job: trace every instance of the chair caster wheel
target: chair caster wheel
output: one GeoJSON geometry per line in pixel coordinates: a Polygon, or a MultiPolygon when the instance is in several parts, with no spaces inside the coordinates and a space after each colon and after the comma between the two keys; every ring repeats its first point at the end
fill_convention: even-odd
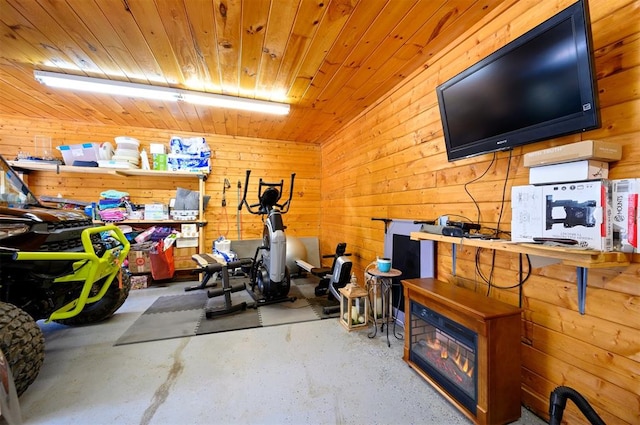
{"type": "Polygon", "coordinates": [[[316,287],[314,291],[316,296],[318,297],[321,296],[326,295],[327,291],[327,288],[320,287],[316,287]]]}

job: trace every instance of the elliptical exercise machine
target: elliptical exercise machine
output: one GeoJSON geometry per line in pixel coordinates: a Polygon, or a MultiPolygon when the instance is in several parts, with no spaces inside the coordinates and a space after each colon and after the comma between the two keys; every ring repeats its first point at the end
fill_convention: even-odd
{"type": "Polygon", "coordinates": [[[250,272],[250,281],[251,289],[250,293],[259,306],[285,301],[295,301],[296,297],[288,297],[290,286],[290,275],[286,263],[286,238],[282,215],[288,212],[293,193],[295,173],[291,173],[291,185],[288,200],[282,204],[279,203],[283,190],[283,179],[278,183],[271,183],[265,182],[260,178],[258,190],[258,196],[259,202],[255,204],[249,204],[246,199],[251,170],[247,170],[243,197],[238,206],[238,211],[242,210],[243,205],[246,205],[248,212],[255,215],[261,215],[264,222],[262,244],[256,250],[250,272]]]}

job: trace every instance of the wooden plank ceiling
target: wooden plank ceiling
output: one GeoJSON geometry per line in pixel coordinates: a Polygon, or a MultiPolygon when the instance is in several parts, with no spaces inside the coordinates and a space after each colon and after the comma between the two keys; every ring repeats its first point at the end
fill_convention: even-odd
{"type": "Polygon", "coordinates": [[[123,126],[144,127],[318,143],[364,110],[415,70],[426,65],[430,58],[498,5],[501,1],[441,0],[0,0],[0,85],[0,114],[21,118],[41,118],[123,126]],[[290,114],[286,117],[218,109],[181,103],[167,103],[68,91],[44,87],[34,80],[33,70],[41,70],[285,102],[292,105],[290,114]]]}

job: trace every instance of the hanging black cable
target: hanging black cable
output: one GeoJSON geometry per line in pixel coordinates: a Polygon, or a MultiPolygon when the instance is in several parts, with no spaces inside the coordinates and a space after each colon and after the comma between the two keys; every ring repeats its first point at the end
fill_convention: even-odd
{"type": "Polygon", "coordinates": [[[499,215],[496,227],[496,231],[495,236],[497,237],[499,232],[500,224],[502,217],[504,209],[505,202],[506,196],[506,189],[510,171],[510,167],[512,159],[512,154],[513,150],[509,150],[509,155],[507,168],[504,181],[502,195],[501,206],[499,215]]]}
{"type": "MultiPolygon", "coordinates": [[[[527,254],[526,256],[528,268],[526,274],[522,280],[516,284],[507,286],[501,286],[497,285],[492,282],[493,264],[491,270],[489,277],[485,276],[485,275],[480,267],[480,253],[483,248],[477,248],[475,258],[476,272],[480,277],[490,288],[503,289],[512,289],[517,288],[521,286],[528,280],[531,275],[531,270],[532,270],[530,258],[527,254]]],[[[492,264],[495,260],[495,250],[492,249],[493,253],[492,264]]],[[[486,294],[489,295],[489,289],[486,294]]]]}
{"type": "MultiPolygon", "coordinates": [[[[515,288],[521,285],[524,281],[518,283],[517,285],[504,287],[494,285],[493,281],[495,266],[496,251],[493,249],[489,276],[485,276],[480,268],[479,260],[481,248],[476,249],[475,265],[477,273],[488,286],[486,295],[489,296],[492,287],[503,289],[508,289],[515,288]]],[[[512,150],[509,151],[508,163],[503,185],[502,194],[501,205],[496,227],[493,236],[497,238],[502,232],[500,229],[500,225],[506,201],[506,191],[512,159],[512,150]]],[[[480,221],[480,211],[479,206],[467,189],[467,185],[478,180],[486,174],[496,160],[496,154],[494,153],[492,160],[489,166],[481,176],[473,180],[465,185],[465,190],[470,197],[471,197],[478,212],[478,224],[480,221]]],[[[529,274],[530,272],[530,261],[529,263],[529,274]]]]}
{"type": "Polygon", "coordinates": [[[479,180],[486,175],[494,163],[496,159],[496,154],[494,151],[492,159],[489,165],[485,171],[481,175],[470,181],[464,184],[464,189],[467,194],[471,199],[477,210],[477,224],[480,224],[481,220],[481,214],[479,206],[476,200],[471,194],[467,188],[467,186],[479,180]]]}

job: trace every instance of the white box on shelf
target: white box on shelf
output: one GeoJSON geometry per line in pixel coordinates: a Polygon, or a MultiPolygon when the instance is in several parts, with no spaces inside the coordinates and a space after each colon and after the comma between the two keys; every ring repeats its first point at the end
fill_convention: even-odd
{"type": "Polygon", "coordinates": [[[603,161],[585,160],[569,162],[541,166],[530,168],[529,173],[529,184],[544,184],[582,181],[608,178],[609,164],[603,161]]]}
{"type": "Polygon", "coordinates": [[[152,154],[166,154],[166,148],[165,144],[159,143],[150,143],[149,153],[152,154]]]}
{"type": "Polygon", "coordinates": [[[529,185],[527,186],[516,186],[512,187],[511,205],[512,209],[511,234],[511,240],[519,242],[532,242],[534,237],[540,237],[544,223],[544,218],[543,211],[541,207],[543,203],[542,192],[542,187],[538,186],[529,185]]]}
{"type": "Polygon", "coordinates": [[[186,238],[197,238],[199,233],[198,232],[197,225],[195,224],[181,224],[181,229],[180,233],[181,237],[186,238]]]}
{"type": "Polygon", "coordinates": [[[626,179],[612,180],[612,210],[613,244],[614,250],[631,253],[632,252],[638,252],[639,244],[638,212],[639,204],[640,179],[626,179]]]}
{"type": "Polygon", "coordinates": [[[611,251],[613,246],[611,218],[611,181],[605,179],[595,181],[562,183],[558,184],[534,186],[516,186],[512,188],[512,241],[528,242],[537,237],[574,239],[583,247],[601,251],[611,251]]]}
{"type": "Polygon", "coordinates": [[[198,247],[199,246],[198,239],[197,237],[193,238],[189,237],[190,238],[184,237],[180,237],[176,239],[176,248],[198,247]]]}
{"type": "Polygon", "coordinates": [[[157,203],[155,204],[145,204],[144,209],[144,220],[168,220],[169,216],[168,211],[168,205],[164,204],[157,203]]]}
{"type": "Polygon", "coordinates": [[[198,219],[199,214],[198,210],[180,210],[172,209],[170,215],[173,220],[180,221],[190,221],[198,219]]]}

